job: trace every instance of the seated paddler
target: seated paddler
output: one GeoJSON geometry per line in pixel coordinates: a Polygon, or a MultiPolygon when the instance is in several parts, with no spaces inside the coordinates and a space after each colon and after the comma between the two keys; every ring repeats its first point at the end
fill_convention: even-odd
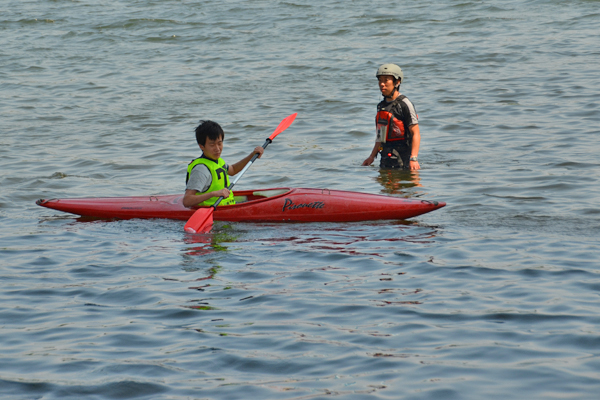
{"type": "Polygon", "coordinates": [[[230,183],[228,177],[239,173],[257,152],[260,158],[265,150],[259,145],[247,156],[233,165],[227,164],[221,157],[224,140],[224,131],[218,123],[206,119],[195,128],[196,140],[202,152],[201,157],[195,159],[188,165],[186,179],[186,188],[183,203],[184,207],[205,206],[212,206],[219,197],[224,197],[218,206],[235,204],[233,193],[227,189],[230,183]]]}

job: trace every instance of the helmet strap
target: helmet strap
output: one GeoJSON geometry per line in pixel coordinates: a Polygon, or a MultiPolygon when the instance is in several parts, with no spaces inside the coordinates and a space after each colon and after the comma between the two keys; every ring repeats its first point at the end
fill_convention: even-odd
{"type": "Polygon", "coordinates": [[[384,96],[384,98],[389,98],[393,98],[395,93],[397,92],[400,93],[399,90],[401,83],[401,82],[399,83],[398,84],[394,86],[394,90],[389,97],[388,96],[384,96]]]}

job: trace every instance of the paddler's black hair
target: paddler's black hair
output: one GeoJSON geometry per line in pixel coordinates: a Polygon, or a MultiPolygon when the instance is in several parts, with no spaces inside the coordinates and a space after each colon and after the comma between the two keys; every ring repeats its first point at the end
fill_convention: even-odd
{"type": "Polygon", "coordinates": [[[201,120],[199,125],[195,128],[196,139],[198,144],[204,146],[206,143],[206,139],[216,140],[220,138],[224,138],[225,135],[223,130],[219,124],[213,121],[207,120],[201,120]]]}

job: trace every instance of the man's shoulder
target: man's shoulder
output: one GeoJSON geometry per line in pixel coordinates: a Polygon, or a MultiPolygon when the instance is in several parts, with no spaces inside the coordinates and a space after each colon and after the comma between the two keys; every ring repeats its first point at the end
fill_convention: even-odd
{"type": "Polygon", "coordinates": [[[398,103],[407,103],[412,104],[412,103],[407,96],[401,93],[400,93],[396,99],[394,101],[398,103]]]}
{"type": "Polygon", "coordinates": [[[410,99],[406,96],[402,94],[400,94],[395,100],[398,107],[403,108],[414,109],[414,105],[410,99]]]}
{"type": "Polygon", "coordinates": [[[207,165],[201,162],[199,162],[193,167],[190,173],[193,174],[207,175],[206,174],[210,175],[210,171],[207,165]]]}

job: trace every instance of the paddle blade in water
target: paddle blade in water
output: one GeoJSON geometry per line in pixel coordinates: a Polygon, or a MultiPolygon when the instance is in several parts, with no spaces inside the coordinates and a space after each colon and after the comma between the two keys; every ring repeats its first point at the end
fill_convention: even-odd
{"type": "Polygon", "coordinates": [[[214,207],[208,208],[201,208],[196,211],[189,219],[185,225],[184,230],[189,233],[194,233],[205,232],[209,231],[212,227],[213,221],[213,217],[214,207]]]}
{"type": "Polygon", "coordinates": [[[297,113],[295,113],[290,115],[283,120],[282,121],[273,133],[268,139],[273,140],[278,134],[282,132],[286,129],[292,124],[295,119],[297,115],[297,113]]]}

